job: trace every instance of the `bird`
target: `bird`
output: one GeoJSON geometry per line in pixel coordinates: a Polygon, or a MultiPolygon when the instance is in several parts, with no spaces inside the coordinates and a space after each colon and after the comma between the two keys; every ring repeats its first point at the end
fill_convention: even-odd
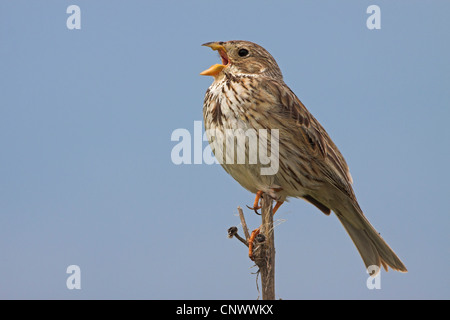
{"type": "MultiPolygon", "coordinates": [[[[387,272],[389,267],[395,271],[408,272],[404,264],[366,218],[358,203],[352,186],[353,180],[346,162],[340,151],[320,123],[307,109],[291,89],[284,82],[282,73],[276,61],[268,51],[258,44],[243,40],[209,42],[202,44],[219,53],[221,63],[213,65],[199,74],[206,76],[211,76],[215,79],[206,92],[203,105],[203,117],[206,134],[211,148],[222,167],[243,187],[256,195],[253,207],[255,211],[260,208],[259,202],[263,194],[268,194],[277,202],[272,210],[274,214],[288,198],[299,198],[305,200],[316,207],[326,215],[335,214],[355,245],[367,269],[382,266],[387,272]],[[237,156],[239,150],[245,153],[246,159],[253,154],[249,140],[241,140],[240,145],[228,147],[227,143],[236,142],[249,130],[261,139],[261,132],[276,132],[278,136],[276,141],[267,144],[273,147],[277,146],[278,157],[277,170],[271,174],[261,174],[261,169],[265,165],[259,159],[252,163],[248,160],[239,162],[237,156]]],[[[253,260],[253,241],[260,228],[252,232],[249,242],[249,256],[253,260]]]]}

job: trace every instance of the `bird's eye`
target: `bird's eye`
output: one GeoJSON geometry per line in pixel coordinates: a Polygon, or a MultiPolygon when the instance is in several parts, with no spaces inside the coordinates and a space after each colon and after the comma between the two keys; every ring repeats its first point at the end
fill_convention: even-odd
{"type": "Polygon", "coordinates": [[[247,56],[249,53],[250,52],[246,49],[241,49],[238,51],[238,55],[241,57],[247,56]]]}

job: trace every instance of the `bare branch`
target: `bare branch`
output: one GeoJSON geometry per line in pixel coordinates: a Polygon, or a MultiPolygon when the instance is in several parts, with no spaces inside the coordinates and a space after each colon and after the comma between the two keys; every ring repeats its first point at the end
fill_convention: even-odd
{"type": "MultiPolygon", "coordinates": [[[[259,267],[261,277],[262,297],[263,300],[275,300],[275,253],[274,240],[273,217],[272,209],[273,199],[265,193],[262,199],[262,207],[261,211],[262,219],[261,233],[260,234],[264,236],[264,242],[257,247],[260,249],[254,252],[256,265],[259,267]]],[[[263,239],[257,239],[261,241],[263,239]]]]}
{"type": "MultiPolygon", "coordinates": [[[[254,244],[253,255],[256,266],[259,268],[257,274],[259,274],[261,279],[262,295],[263,300],[275,300],[275,254],[274,239],[273,216],[272,206],[273,204],[273,200],[269,195],[264,194],[261,200],[262,209],[261,210],[262,223],[260,233],[255,237],[254,244]]],[[[242,209],[238,207],[239,215],[246,239],[244,239],[237,234],[238,228],[236,227],[232,227],[228,229],[228,235],[230,238],[235,237],[248,247],[249,243],[250,233],[249,233],[242,209]]],[[[258,291],[259,293],[259,288],[257,285],[258,291]]]]}
{"type": "Polygon", "coordinates": [[[238,229],[237,227],[233,226],[228,229],[228,237],[231,238],[235,237],[244,244],[248,247],[248,242],[247,240],[243,238],[237,233],[238,229]]]}
{"type": "MultiPolygon", "coordinates": [[[[242,208],[239,205],[237,209],[239,213],[239,215],[243,229],[245,237],[248,240],[250,237],[250,235],[246,222],[242,208]]],[[[248,247],[248,244],[247,245],[248,247]]]]}

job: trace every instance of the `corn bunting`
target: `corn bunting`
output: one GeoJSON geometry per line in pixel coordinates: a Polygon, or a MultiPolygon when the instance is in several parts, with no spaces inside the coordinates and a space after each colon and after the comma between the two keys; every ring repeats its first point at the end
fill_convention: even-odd
{"type": "MultiPolygon", "coordinates": [[[[282,74],[274,58],[263,47],[248,41],[230,41],[226,42],[210,42],[203,45],[218,51],[222,63],[214,65],[200,74],[214,76],[214,81],[205,94],[203,110],[205,128],[211,148],[226,171],[245,188],[256,195],[253,209],[259,209],[259,200],[263,193],[269,193],[277,202],[272,211],[275,212],[288,197],[301,198],[314,205],[326,215],[334,212],[355,244],[367,268],[374,265],[380,267],[406,272],[406,267],[365,217],[356,199],[352,186],[352,179],[346,162],[338,149],[325,130],[284,82],[282,74]],[[253,162],[248,161],[256,150],[251,151],[248,131],[261,138],[261,132],[277,132],[277,140],[270,140],[268,144],[278,155],[277,170],[270,174],[262,174],[261,170],[264,166],[260,158],[253,162]],[[243,162],[238,159],[239,149],[244,152],[247,160],[243,162]],[[240,138],[237,129],[244,138],[243,143],[236,143],[240,138]],[[231,147],[226,143],[234,143],[231,147]]],[[[249,242],[252,244],[254,232],[249,242]]]]}

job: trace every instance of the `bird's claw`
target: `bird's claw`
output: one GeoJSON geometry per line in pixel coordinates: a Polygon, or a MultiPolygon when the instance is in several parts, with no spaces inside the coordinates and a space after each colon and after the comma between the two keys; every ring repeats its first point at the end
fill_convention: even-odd
{"type": "Polygon", "coordinates": [[[257,210],[261,209],[261,206],[253,207],[251,207],[247,205],[247,208],[253,210],[254,210],[254,211],[257,215],[261,215],[262,214],[257,211],[257,210]]]}

